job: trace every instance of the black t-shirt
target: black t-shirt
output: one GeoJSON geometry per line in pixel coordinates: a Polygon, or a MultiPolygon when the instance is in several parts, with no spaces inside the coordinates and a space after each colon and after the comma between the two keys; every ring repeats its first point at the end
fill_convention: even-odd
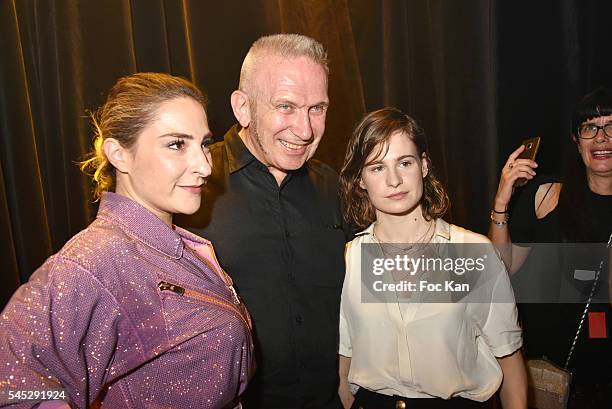
{"type": "Polygon", "coordinates": [[[350,232],[342,222],[338,194],[338,175],[329,167],[314,160],[287,175],[280,186],[267,168],[250,153],[238,135],[237,125],[225,134],[225,141],[212,145],[213,172],[207,183],[199,213],[191,217],[176,222],[212,241],[222,267],[228,272],[253,318],[257,371],[247,390],[245,408],[337,408],[337,359],[340,295],[345,271],[344,248],[350,232]]]}
{"type": "MultiPolygon", "coordinates": [[[[561,225],[560,210],[556,208],[540,220],[536,218],[535,194],[541,185],[558,181],[553,177],[541,177],[533,180],[518,193],[513,205],[509,224],[512,243],[527,245],[531,243],[566,243],[562,246],[542,246],[531,244],[532,250],[523,267],[510,278],[515,287],[520,315],[524,330],[525,350],[528,357],[547,357],[560,366],[564,365],[579,324],[593,281],[574,281],[575,271],[567,260],[571,258],[565,253],[572,247],[567,242],[561,225]],[[570,302],[561,295],[568,286],[581,286],[583,297],[575,302],[570,302]],[[538,294],[541,302],[532,297],[520,297],[526,289],[538,294]],[[522,298],[530,303],[520,303],[522,298]],[[548,250],[551,254],[541,255],[548,250]]],[[[589,316],[587,315],[569,367],[574,373],[576,383],[607,382],[612,381],[612,319],[610,303],[601,302],[601,293],[607,298],[608,266],[606,259],[599,281],[598,293],[600,302],[591,304],[589,312],[605,312],[607,338],[589,338],[589,316]]],[[[597,222],[589,237],[591,242],[606,243],[612,230],[612,196],[604,196],[591,192],[588,203],[577,204],[576,211],[581,211],[580,206],[590,205],[597,222]]],[[[598,265],[602,257],[607,259],[606,251],[599,251],[590,255],[591,266],[598,265]]]]}

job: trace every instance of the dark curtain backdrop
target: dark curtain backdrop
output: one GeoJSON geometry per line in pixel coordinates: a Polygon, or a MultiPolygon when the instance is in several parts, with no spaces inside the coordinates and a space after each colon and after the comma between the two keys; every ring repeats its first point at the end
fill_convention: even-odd
{"type": "Polygon", "coordinates": [[[435,0],[230,0],[218,1],[174,0],[0,0],[0,306],[4,305],[13,291],[48,257],[95,217],[96,206],[89,195],[90,184],[74,164],[90,149],[92,136],[86,113],[103,103],[106,92],[118,77],[138,71],[162,71],[190,78],[210,95],[210,126],[218,138],[235,122],[229,104],[229,94],[237,86],[240,64],[250,44],[261,35],[279,32],[298,32],[317,38],[328,48],[330,59],[330,107],[326,135],[316,156],[339,169],[351,129],[365,111],[392,104],[412,114],[426,130],[436,171],[448,187],[453,204],[450,220],[480,232],[485,231],[490,203],[496,187],[499,170],[507,155],[526,137],[541,135],[540,171],[558,172],[561,149],[568,136],[569,113],[575,98],[598,85],[612,85],[609,17],[612,7],[609,1],[558,0],[554,1],[435,0]]]}

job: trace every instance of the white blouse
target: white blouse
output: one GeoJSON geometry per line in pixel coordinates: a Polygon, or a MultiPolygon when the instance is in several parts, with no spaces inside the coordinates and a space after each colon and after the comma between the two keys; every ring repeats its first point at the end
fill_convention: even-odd
{"type": "Polygon", "coordinates": [[[346,246],[347,269],[341,298],[339,354],[351,358],[349,381],[353,387],[362,387],[381,394],[418,398],[440,397],[446,399],[457,396],[484,402],[496,392],[502,382],[502,372],[496,358],[511,354],[522,346],[522,334],[517,321],[517,313],[511,286],[504,266],[486,237],[437,219],[432,243],[480,243],[491,249],[486,271],[488,281],[492,283],[489,301],[483,302],[429,303],[362,302],[361,257],[361,244],[378,243],[373,236],[373,224],[346,246]]]}

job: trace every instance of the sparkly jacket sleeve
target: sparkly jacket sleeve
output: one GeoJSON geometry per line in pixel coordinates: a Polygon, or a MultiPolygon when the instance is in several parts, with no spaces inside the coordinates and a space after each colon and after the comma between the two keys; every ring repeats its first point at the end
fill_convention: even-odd
{"type": "MultiPolygon", "coordinates": [[[[121,312],[121,308],[116,301],[92,275],[72,260],[56,255],[47,260],[32,276],[29,282],[21,286],[13,296],[0,317],[0,384],[3,392],[0,398],[0,406],[17,403],[13,400],[9,401],[8,390],[65,390],[66,398],[73,406],[84,407],[94,400],[111,374],[106,368],[111,368],[118,345],[118,335],[129,326],[121,312]]],[[[29,407],[37,403],[20,401],[22,407],[29,407]]]]}

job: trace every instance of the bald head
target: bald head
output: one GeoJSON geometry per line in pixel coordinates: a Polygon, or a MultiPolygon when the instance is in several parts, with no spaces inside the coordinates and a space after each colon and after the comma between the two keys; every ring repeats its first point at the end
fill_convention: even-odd
{"type": "Polygon", "coordinates": [[[295,34],[276,34],[262,37],[255,41],[249,50],[245,58],[241,69],[240,76],[239,89],[247,94],[252,96],[255,91],[253,88],[253,79],[258,66],[267,56],[278,56],[289,59],[305,57],[322,66],[328,74],[327,53],[322,44],[311,38],[303,35],[295,34]]]}

